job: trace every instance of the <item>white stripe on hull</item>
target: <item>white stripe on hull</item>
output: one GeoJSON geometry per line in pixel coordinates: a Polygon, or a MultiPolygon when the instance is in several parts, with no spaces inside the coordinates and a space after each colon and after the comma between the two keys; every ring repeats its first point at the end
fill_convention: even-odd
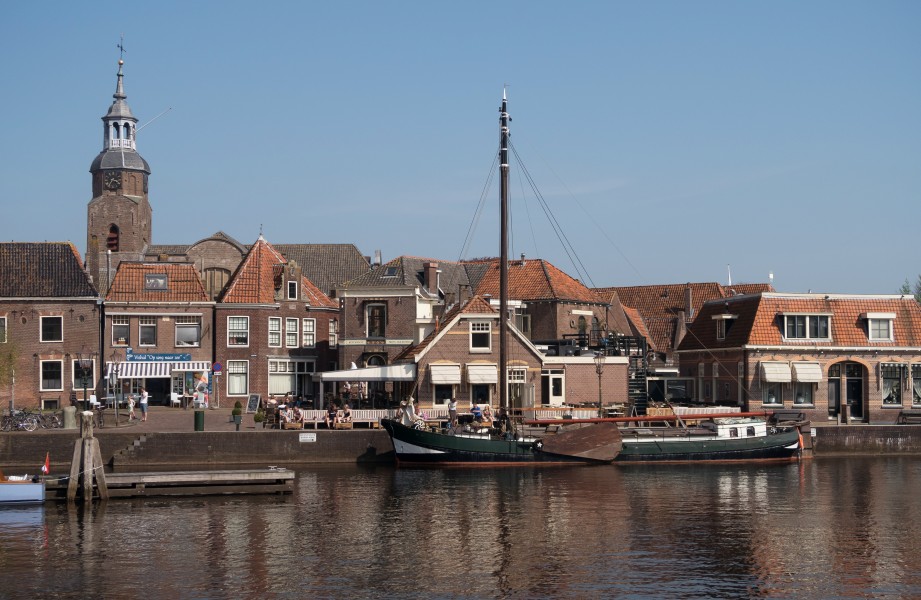
{"type": "Polygon", "coordinates": [[[392,439],[395,451],[397,455],[420,454],[445,454],[445,451],[422,447],[399,440],[395,439],[392,439]]]}

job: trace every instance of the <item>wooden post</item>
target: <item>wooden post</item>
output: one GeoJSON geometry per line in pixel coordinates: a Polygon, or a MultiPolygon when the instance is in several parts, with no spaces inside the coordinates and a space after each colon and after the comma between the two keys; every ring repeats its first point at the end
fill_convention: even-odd
{"type": "Polygon", "coordinates": [[[98,439],[93,436],[93,414],[90,410],[79,413],[80,418],[81,438],[75,441],[67,493],[67,501],[73,503],[76,499],[78,486],[82,491],[80,496],[85,505],[92,504],[94,485],[98,488],[100,500],[105,500],[109,497],[98,439]]]}

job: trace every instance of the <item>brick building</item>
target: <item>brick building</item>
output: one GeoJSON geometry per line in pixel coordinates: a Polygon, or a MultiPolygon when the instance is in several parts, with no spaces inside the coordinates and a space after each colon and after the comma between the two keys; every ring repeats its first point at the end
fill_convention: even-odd
{"type": "Polygon", "coordinates": [[[73,393],[81,401],[84,397],[84,377],[88,396],[94,393],[100,379],[99,334],[100,305],[96,290],[82,265],[78,250],[69,242],[0,242],[0,382],[0,402],[4,406],[58,408],[68,405],[73,393]],[[81,365],[81,355],[89,360],[84,369],[81,365]]]}
{"type": "Polygon", "coordinates": [[[910,296],[758,293],[705,302],[677,351],[681,379],[687,381],[696,401],[712,404],[740,406],[748,410],[800,409],[811,419],[842,422],[892,423],[902,408],[921,408],[921,306],[910,296]]]}

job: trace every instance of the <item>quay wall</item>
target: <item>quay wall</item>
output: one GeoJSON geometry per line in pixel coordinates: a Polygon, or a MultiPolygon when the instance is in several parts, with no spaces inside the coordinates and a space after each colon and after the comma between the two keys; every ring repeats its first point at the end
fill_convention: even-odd
{"type": "MultiPolygon", "coordinates": [[[[349,431],[308,430],[239,432],[137,433],[106,432],[97,435],[103,462],[115,468],[154,467],[165,469],[170,467],[201,465],[215,468],[233,466],[263,467],[272,465],[289,466],[300,464],[394,462],[393,448],[386,431],[373,429],[349,431]]],[[[6,474],[39,473],[47,451],[50,458],[52,473],[66,473],[69,469],[78,433],[61,430],[34,435],[22,432],[0,433],[0,467],[6,474]]]]}
{"type": "MultiPolygon", "coordinates": [[[[305,464],[394,462],[393,448],[386,431],[375,429],[347,431],[308,430],[237,432],[173,432],[137,433],[105,432],[98,435],[103,462],[115,468],[188,466],[203,465],[214,467],[241,466],[263,467],[271,465],[286,466],[305,464]]],[[[814,456],[857,455],[921,455],[921,425],[859,425],[855,426],[824,426],[815,428],[814,456]]],[[[37,474],[48,452],[53,474],[68,471],[78,436],[76,431],[59,430],[33,434],[21,432],[0,433],[0,469],[7,474],[37,474]]]]}

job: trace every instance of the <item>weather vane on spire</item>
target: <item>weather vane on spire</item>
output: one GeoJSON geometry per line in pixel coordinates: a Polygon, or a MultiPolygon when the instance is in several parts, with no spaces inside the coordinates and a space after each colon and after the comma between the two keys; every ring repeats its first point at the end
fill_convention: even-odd
{"type": "Polygon", "coordinates": [[[121,34],[119,44],[117,44],[117,48],[119,48],[120,52],[120,60],[123,60],[123,56],[126,51],[123,44],[124,36],[125,35],[121,34]]]}

